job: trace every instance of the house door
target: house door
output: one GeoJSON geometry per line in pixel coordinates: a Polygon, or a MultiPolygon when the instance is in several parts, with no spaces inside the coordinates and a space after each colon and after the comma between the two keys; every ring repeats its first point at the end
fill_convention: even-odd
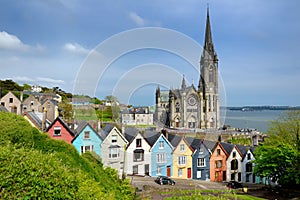
{"type": "Polygon", "coordinates": [[[171,175],[171,167],[169,166],[167,166],[167,176],[170,177],[171,175]]]}
{"type": "Polygon", "coordinates": [[[191,168],[188,168],[187,171],[187,178],[189,178],[190,180],[191,176],[191,168]]]}
{"type": "Polygon", "coordinates": [[[223,181],[226,181],[226,171],[223,171],[223,181]]]}
{"type": "Polygon", "coordinates": [[[145,175],[149,176],[149,164],[146,164],[145,167],[145,175]]]}

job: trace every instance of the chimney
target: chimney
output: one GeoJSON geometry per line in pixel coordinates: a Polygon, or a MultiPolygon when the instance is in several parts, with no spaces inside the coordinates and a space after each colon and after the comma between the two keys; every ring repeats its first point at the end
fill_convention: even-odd
{"type": "Polygon", "coordinates": [[[218,137],[218,142],[222,142],[222,138],[220,134],[218,137]]]}
{"type": "Polygon", "coordinates": [[[125,134],[125,124],[123,123],[121,123],[121,132],[124,136],[125,134]]]}
{"type": "Polygon", "coordinates": [[[99,117],[97,124],[97,132],[99,133],[101,129],[101,122],[99,117]]]}
{"type": "Polygon", "coordinates": [[[45,131],[46,127],[46,118],[47,112],[46,108],[43,109],[43,113],[42,126],[42,131],[45,131]]]}
{"type": "Polygon", "coordinates": [[[21,91],[20,94],[20,101],[23,102],[23,91],[21,91]]]}

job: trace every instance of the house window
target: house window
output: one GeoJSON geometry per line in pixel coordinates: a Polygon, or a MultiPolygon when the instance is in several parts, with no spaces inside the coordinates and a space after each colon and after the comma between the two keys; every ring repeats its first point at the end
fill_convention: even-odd
{"type": "Polygon", "coordinates": [[[31,101],[30,105],[33,106],[34,105],[34,101],[31,101]]]}
{"type": "Polygon", "coordinates": [[[81,154],[85,153],[86,152],[93,151],[94,150],[94,146],[92,145],[90,146],[81,146],[81,154]]]}
{"type": "Polygon", "coordinates": [[[222,160],[219,160],[215,161],[215,168],[221,168],[222,166],[222,160]]]}
{"type": "Polygon", "coordinates": [[[9,98],[9,103],[13,103],[13,98],[9,98]]]}
{"type": "Polygon", "coordinates": [[[233,154],[233,158],[237,157],[236,156],[236,152],[234,150],[233,154]]]}
{"type": "Polygon", "coordinates": [[[231,180],[235,180],[235,173],[232,173],[231,176],[231,180]]]}
{"type": "Polygon", "coordinates": [[[185,145],[184,144],[180,144],[180,151],[183,152],[185,148],[185,145]]]}
{"type": "Polygon", "coordinates": [[[204,152],[203,148],[202,150],[201,148],[199,151],[199,154],[203,154],[204,152]]]}
{"type": "Polygon", "coordinates": [[[119,148],[113,147],[115,148],[109,148],[109,158],[119,158],[120,156],[119,148]]]}
{"type": "Polygon", "coordinates": [[[217,149],[217,155],[220,155],[220,149],[217,149]]]}
{"type": "Polygon", "coordinates": [[[54,127],[54,136],[58,136],[61,135],[61,127],[57,126],[58,127],[54,127]]]}
{"type": "Polygon", "coordinates": [[[134,162],[143,161],[144,159],[144,150],[140,149],[136,149],[134,152],[133,162],[134,160],[134,162]]]}
{"type": "Polygon", "coordinates": [[[164,149],[164,141],[160,141],[159,144],[159,149],[164,149]]]}
{"type": "Polygon", "coordinates": [[[241,172],[239,172],[238,175],[238,180],[240,183],[241,179],[241,172]]]}
{"type": "Polygon", "coordinates": [[[246,182],[250,182],[250,180],[251,174],[246,174],[246,182]]]}
{"type": "Polygon", "coordinates": [[[250,162],[246,163],[246,172],[252,172],[252,164],[253,163],[250,162]]]}
{"type": "Polygon", "coordinates": [[[238,161],[239,160],[235,159],[231,161],[231,170],[237,170],[238,168],[238,161]]]}
{"type": "Polygon", "coordinates": [[[84,139],[90,139],[90,132],[89,131],[85,131],[84,134],[84,139]]]}
{"type": "Polygon", "coordinates": [[[251,158],[251,153],[248,153],[247,155],[247,159],[250,160],[251,158]]]}
{"type": "Polygon", "coordinates": [[[198,170],[197,173],[197,178],[201,178],[201,170],[198,170]]]}
{"type": "Polygon", "coordinates": [[[134,165],[136,166],[133,166],[133,174],[138,174],[138,165],[134,165]]]}
{"type": "Polygon", "coordinates": [[[178,165],[185,165],[186,163],[186,156],[178,156],[178,165]]]}
{"type": "Polygon", "coordinates": [[[206,166],[205,163],[205,158],[198,158],[197,161],[197,167],[205,167],[206,166]]]}
{"type": "Polygon", "coordinates": [[[136,147],[141,147],[142,145],[142,140],[140,139],[136,139],[136,147]]]}
{"type": "Polygon", "coordinates": [[[5,102],[1,102],[1,104],[4,108],[5,106],[5,102]]]}
{"type": "Polygon", "coordinates": [[[159,153],[157,154],[156,155],[156,159],[157,163],[165,163],[166,161],[166,153],[159,153]]]}
{"type": "Polygon", "coordinates": [[[163,167],[159,166],[158,165],[156,173],[158,174],[162,174],[162,168],[163,167]]]}
{"type": "Polygon", "coordinates": [[[117,143],[117,135],[112,135],[111,140],[112,143],[117,143]]]}
{"type": "Polygon", "coordinates": [[[182,169],[178,169],[178,177],[182,177],[182,169]]]}

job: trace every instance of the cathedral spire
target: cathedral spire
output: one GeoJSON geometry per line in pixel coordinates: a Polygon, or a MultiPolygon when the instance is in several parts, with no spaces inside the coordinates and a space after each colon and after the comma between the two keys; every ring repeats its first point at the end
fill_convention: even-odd
{"type": "Polygon", "coordinates": [[[214,53],[214,47],[212,39],[212,36],[210,22],[209,11],[209,7],[207,7],[207,13],[206,26],[205,37],[204,46],[204,50],[210,53],[214,53]]]}
{"type": "Polygon", "coordinates": [[[182,84],[182,91],[184,91],[185,93],[186,88],[185,75],[183,75],[182,84]]]}

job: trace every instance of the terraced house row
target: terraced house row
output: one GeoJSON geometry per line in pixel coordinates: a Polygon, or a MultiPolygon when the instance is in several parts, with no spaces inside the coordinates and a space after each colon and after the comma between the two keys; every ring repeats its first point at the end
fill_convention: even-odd
{"type": "Polygon", "coordinates": [[[123,132],[111,125],[107,125],[102,129],[97,132],[92,126],[85,122],[80,123],[73,132],[59,116],[49,125],[46,131],[51,138],[63,140],[75,147],[80,154],[91,150],[100,156],[104,165],[116,169],[121,177],[122,174],[129,175],[151,176],[155,177],[161,175],[175,178],[204,180],[217,181],[217,182],[235,180],[239,182],[259,183],[262,181],[260,177],[256,177],[253,173],[254,164],[252,162],[255,158],[251,147],[226,143],[220,141],[216,142],[189,137],[174,135],[169,133],[163,134],[159,132],[151,131],[140,131],[134,128],[126,128],[123,132]]]}

